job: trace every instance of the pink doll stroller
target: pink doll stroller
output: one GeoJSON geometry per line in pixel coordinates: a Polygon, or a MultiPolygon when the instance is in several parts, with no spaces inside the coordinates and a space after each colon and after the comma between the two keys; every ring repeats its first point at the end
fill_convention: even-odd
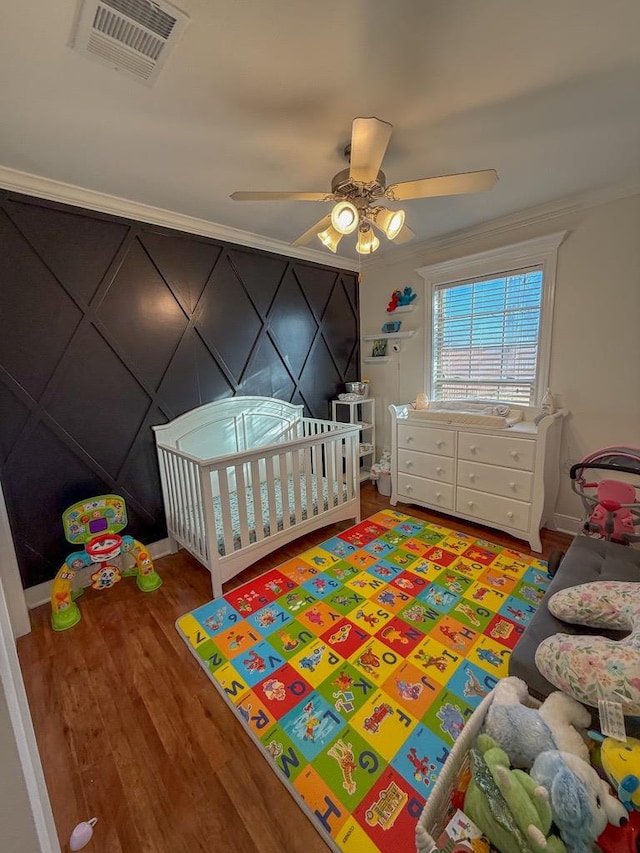
{"type": "Polygon", "coordinates": [[[581,461],[571,467],[570,474],[573,491],[581,497],[586,514],[583,523],[583,531],[586,535],[626,545],[640,541],[637,529],[640,524],[640,449],[623,447],[607,447],[590,454],[581,461]],[[631,475],[622,480],[603,478],[599,471],[631,475]],[[639,484],[634,484],[634,477],[639,484]]]}

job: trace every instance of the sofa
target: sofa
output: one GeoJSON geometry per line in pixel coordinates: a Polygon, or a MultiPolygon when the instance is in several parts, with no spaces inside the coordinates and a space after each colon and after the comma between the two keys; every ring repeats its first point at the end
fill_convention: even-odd
{"type": "MultiPolygon", "coordinates": [[[[544,598],[512,653],[509,665],[509,673],[522,679],[527,683],[532,694],[541,700],[557,688],[544,678],[537,669],[535,661],[535,650],[544,639],[558,632],[569,634],[597,634],[595,629],[563,622],[556,618],[549,612],[546,603],[552,595],[560,590],[588,582],[610,580],[640,583],[640,550],[630,547],[584,536],[578,536],[573,541],[560,563],[544,598]]],[[[620,639],[625,636],[624,632],[607,631],[601,630],[601,634],[614,639],[620,639]]],[[[635,718],[631,726],[636,730],[635,718]]]]}

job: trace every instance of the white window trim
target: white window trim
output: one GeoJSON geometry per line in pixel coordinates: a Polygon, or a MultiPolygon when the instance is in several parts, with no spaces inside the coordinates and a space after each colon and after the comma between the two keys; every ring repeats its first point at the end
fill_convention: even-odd
{"type": "Polygon", "coordinates": [[[553,314],[558,250],[568,232],[564,231],[502,247],[418,268],[416,272],[425,280],[425,351],[427,355],[423,368],[423,385],[429,398],[433,393],[431,363],[433,348],[433,295],[436,286],[506,272],[524,267],[541,266],[543,271],[543,293],[540,317],[540,331],[538,365],[534,394],[534,404],[539,406],[549,382],[553,314]]]}

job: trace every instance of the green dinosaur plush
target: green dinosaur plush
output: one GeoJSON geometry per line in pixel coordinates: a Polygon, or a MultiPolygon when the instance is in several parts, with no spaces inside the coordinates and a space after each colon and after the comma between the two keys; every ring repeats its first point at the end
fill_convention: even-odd
{"type": "Polygon", "coordinates": [[[552,818],[548,792],[540,786],[524,771],[511,769],[508,756],[489,735],[482,734],[478,737],[477,750],[472,750],[472,778],[465,796],[464,811],[501,853],[566,853],[566,848],[561,839],[550,833],[552,818]]]}

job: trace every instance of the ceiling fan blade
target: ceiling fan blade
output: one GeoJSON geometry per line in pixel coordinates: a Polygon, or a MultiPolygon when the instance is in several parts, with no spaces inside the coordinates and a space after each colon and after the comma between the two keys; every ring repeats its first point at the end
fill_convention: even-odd
{"type": "Polygon", "coordinates": [[[387,187],[384,195],[391,200],[403,200],[479,192],[489,190],[493,187],[498,179],[498,175],[494,169],[485,170],[421,179],[393,184],[387,187]]]}
{"type": "Polygon", "coordinates": [[[293,242],[290,245],[295,247],[306,245],[311,242],[313,238],[317,236],[318,232],[325,230],[330,225],[331,221],[330,215],[327,215],[312,226],[293,242]]]}
{"type": "Polygon", "coordinates": [[[334,196],[330,193],[314,192],[235,192],[230,195],[231,199],[239,201],[259,201],[282,200],[326,201],[332,200],[334,196]]]}
{"type": "Polygon", "coordinates": [[[350,162],[350,176],[351,180],[367,183],[375,180],[380,169],[382,161],[388,145],[393,128],[391,124],[373,117],[365,118],[360,117],[354,119],[352,127],[350,162]]]}
{"type": "Polygon", "coordinates": [[[396,237],[394,238],[393,243],[398,244],[405,243],[411,240],[416,236],[414,232],[405,224],[396,237]]]}

